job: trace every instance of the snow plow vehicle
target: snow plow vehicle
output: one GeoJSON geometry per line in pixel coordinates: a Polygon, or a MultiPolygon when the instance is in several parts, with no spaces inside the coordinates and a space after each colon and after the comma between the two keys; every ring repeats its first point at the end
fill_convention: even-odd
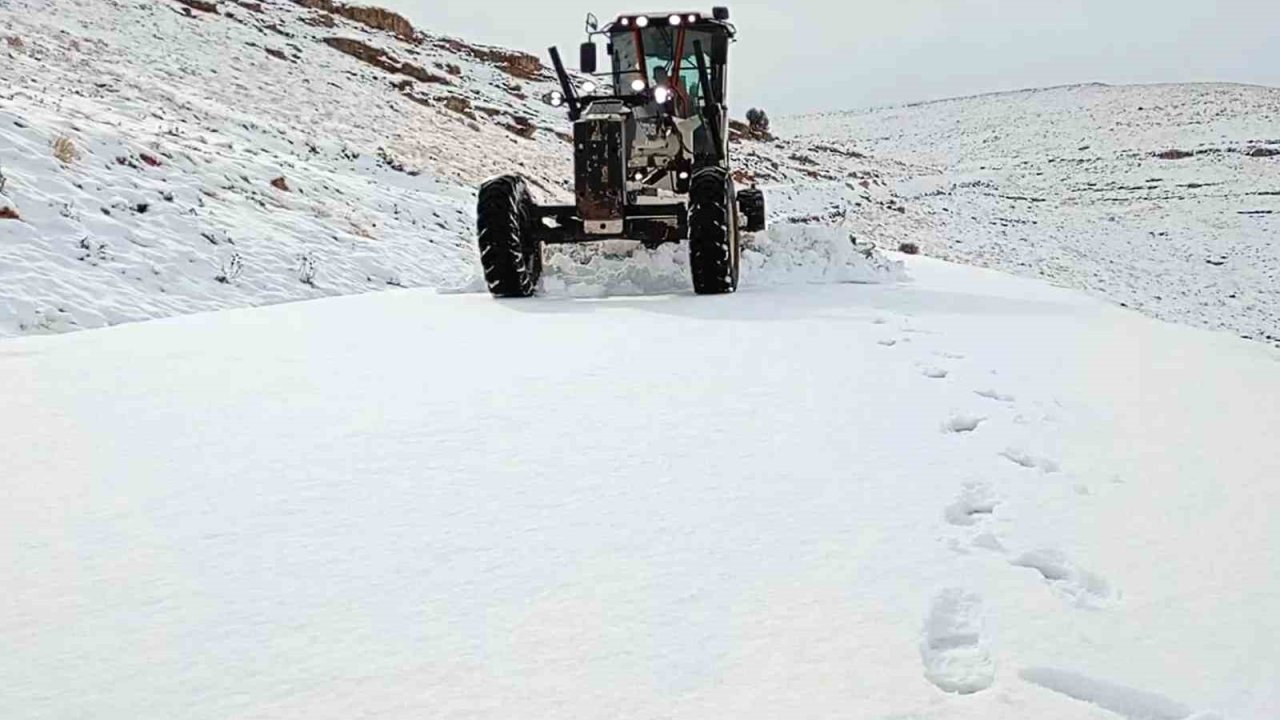
{"type": "Polygon", "coordinates": [[[575,203],[571,205],[539,205],[532,200],[527,181],[517,174],[493,178],[480,187],[477,212],[478,243],[486,285],[495,297],[525,297],[534,294],[541,274],[543,245],[623,239],[639,241],[648,247],[687,240],[693,288],[697,294],[723,294],[737,290],[740,260],[740,233],[765,229],[764,195],[754,187],[736,193],[729,158],[726,96],[729,46],[736,34],[727,8],[717,7],[710,13],[690,12],[623,15],[601,28],[593,15],[587,19],[588,40],[580,46],[580,83],[571,78],[556,47],[549,50],[560,88],[543,99],[552,105],[565,108],[573,125],[575,203]],[[609,67],[597,73],[598,37],[604,37],[609,67]]]}

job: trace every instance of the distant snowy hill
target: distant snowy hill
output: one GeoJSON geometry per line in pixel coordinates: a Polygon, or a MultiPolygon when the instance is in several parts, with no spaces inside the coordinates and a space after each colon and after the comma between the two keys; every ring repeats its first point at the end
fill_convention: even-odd
{"type": "Polygon", "coordinates": [[[985,96],[860,112],[787,119],[779,123],[783,133],[816,143],[835,136],[872,154],[900,162],[890,185],[906,210],[923,213],[930,220],[915,240],[931,255],[1042,278],[1091,292],[1158,317],[1280,344],[1280,89],[1237,85],[1185,85],[1122,87],[1087,85],[985,96]]]}

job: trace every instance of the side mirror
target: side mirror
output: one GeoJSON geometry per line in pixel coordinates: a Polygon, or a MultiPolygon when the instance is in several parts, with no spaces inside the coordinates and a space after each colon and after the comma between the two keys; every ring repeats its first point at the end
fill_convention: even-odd
{"type": "Polygon", "coordinates": [[[589,41],[584,43],[580,47],[580,69],[583,73],[590,74],[594,74],[597,69],[597,45],[593,42],[589,41]]]}
{"type": "Polygon", "coordinates": [[[713,18],[718,21],[728,21],[730,18],[730,13],[728,8],[723,6],[713,7],[713,18]]]}
{"type": "Polygon", "coordinates": [[[598,32],[599,28],[599,22],[596,16],[592,13],[588,13],[585,22],[585,29],[588,35],[598,32]]]}
{"type": "Polygon", "coordinates": [[[728,37],[722,33],[714,33],[712,36],[710,54],[712,64],[717,65],[723,65],[727,64],[728,48],[728,37]]]}

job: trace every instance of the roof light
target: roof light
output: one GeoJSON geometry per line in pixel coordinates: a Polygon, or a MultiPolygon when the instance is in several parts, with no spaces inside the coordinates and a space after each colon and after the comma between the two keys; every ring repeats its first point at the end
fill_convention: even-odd
{"type": "Polygon", "coordinates": [[[681,24],[683,20],[681,16],[677,14],[672,14],[668,19],[669,24],[673,26],[677,26],[681,24]]]}
{"type": "Polygon", "coordinates": [[[632,81],[631,86],[632,90],[636,92],[642,92],[646,87],[646,82],[642,79],[638,78],[632,81]]]}
{"type": "Polygon", "coordinates": [[[665,104],[671,97],[671,92],[667,87],[659,86],[654,89],[654,99],[659,104],[665,104]]]}
{"type": "Polygon", "coordinates": [[[701,18],[696,14],[690,14],[685,17],[687,22],[692,23],[696,23],[701,18]]]}
{"type": "Polygon", "coordinates": [[[626,27],[631,25],[631,19],[627,17],[621,17],[618,21],[620,25],[626,27]]]}
{"type": "Polygon", "coordinates": [[[640,16],[635,19],[635,23],[637,27],[644,28],[649,25],[649,18],[646,16],[640,16]]]}
{"type": "Polygon", "coordinates": [[[588,96],[595,94],[596,90],[598,89],[596,83],[591,80],[585,80],[580,87],[581,95],[588,96]]]}

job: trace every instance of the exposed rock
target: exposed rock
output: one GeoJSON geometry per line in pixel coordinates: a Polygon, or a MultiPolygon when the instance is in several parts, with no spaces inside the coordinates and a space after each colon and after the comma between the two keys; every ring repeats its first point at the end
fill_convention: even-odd
{"type": "Polygon", "coordinates": [[[544,73],[544,67],[537,57],[525,53],[475,46],[450,38],[439,41],[442,46],[455,53],[468,55],[480,61],[494,66],[514,77],[529,80],[539,79],[544,73]]]}
{"type": "Polygon", "coordinates": [[[777,138],[767,131],[752,127],[746,123],[736,120],[729,120],[729,140],[732,142],[740,142],[747,140],[766,142],[774,141],[777,138]]]}
{"type": "Polygon", "coordinates": [[[21,220],[21,218],[17,211],[7,206],[0,206],[0,219],[7,220],[21,220]]]}
{"type": "Polygon", "coordinates": [[[292,0],[298,5],[338,15],[371,28],[392,33],[409,42],[417,42],[418,34],[412,24],[404,17],[394,12],[380,8],[348,5],[330,0],[292,0]]]}
{"type": "Polygon", "coordinates": [[[1261,158],[1267,158],[1280,156],[1280,149],[1261,147],[1254,147],[1244,153],[1250,157],[1261,158]]]}
{"type": "Polygon", "coordinates": [[[279,190],[287,192],[291,190],[284,175],[270,181],[271,186],[279,190]]]}
{"type": "Polygon", "coordinates": [[[1172,150],[1167,150],[1156,154],[1155,157],[1164,160],[1178,160],[1192,157],[1197,153],[1174,149],[1172,150]]]}
{"type": "Polygon", "coordinates": [[[538,129],[529,119],[522,116],[513,116],[511,123],[502,125],[507,130],[520,137],[527,139],[532,138],[536,133],[538,129]]]}
{"type": "Polygon", "coordinates": [[[405,75],[426,83],[449,85],[453,84],[448,78],[433,74],[422,68],[411,63],[400,61],[390,56],[384,51],[353,39],[340,37],[331,37],[324,40],[327,45],[364,62],[390,73],[405,75]]]}
{"type": "Polygon", "coordinates": [[[197,11],[208,13],[218,13],[218,5],[216,1],[196,0],[177,0],[180,4],[197,11]]]}
{"type": "Polygon", "coordinates": [[[325,28],[333,28],[337,24],[332,15],[322,12],[313,15],[309,15],[303,18],[303,22],[313,26],[325,28]]]}
{"type": "Polygon", "coordinates": [[[474,121],[476,116],[472,109],[472,104],[468,99],[457,96],[450,96],[444,100],[446,108],[454,112],[465,116],[474,121]]]}

